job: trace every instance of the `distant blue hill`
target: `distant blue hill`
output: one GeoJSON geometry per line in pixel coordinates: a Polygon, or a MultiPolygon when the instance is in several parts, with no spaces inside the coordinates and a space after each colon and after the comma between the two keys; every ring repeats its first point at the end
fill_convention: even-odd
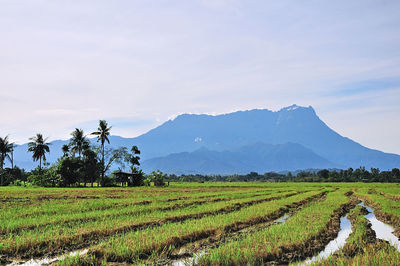
{"type": "MultiPolygon", "coordinates": [[[[317,157],[309,157],[311,153],[304,153],[303,157],[309,158],[308,163],[312,162],[311,158],[315,158],[315,164],[306,168],[325,168],[326,162],[341,168],[364,166],[368,168],[375,167],[382,169],[389,169],[400,166],[400,155],[390,154],[367,148],[352,140],[340,135],[328,127],[316,114],[312,107],[301,107],[294,105],[275,112],[265,109],[258,109],[247,111],[241,111],[217,116],[185,114],[168,121],[144,134],[134,138],[123,138],[116,136],[110,137],[112,147],[137,145],[142,152],[141,157],[148,171],[155,169],[157,160],[161,163],[161,157],[169,161],[169,169],[178,169],[181,164],[180,160],[176,154],[186,152],[188,157],[197,155],[195,151],[205,147],[210,153],[217,152],[218,162],[222,161],[221,157],[227,150],[230,157],[226,157],[225,164],[231,164],[234,159],[231,155],[244,147],[260,146],[263,150],[265,144],[275,145],[291,143],[300,145],[317,157]],[[172,156],[178,160],[171,160],[172,156]],[[321,158],[325,160],[322,164],[321,158]]],[[[26,152],[26,144],[17,148],[15,154],[16,164],[30,170],[34,165],[31,160],[31,155],[26,152]]],[[[53,141],[51,149],[51,153],[48,157],[49,162],[54,162],[61,154],[61,146],[69,141],[53,141]]],[[[254,164],[250,164],[250,168],[243,167],[243,171],[252,168],[253,170],[262,169],[262,165],[258,159],[252,156],[254,164]]],[[[275,161],[275,165],[285,165],[281,160],[296,161],[289,158],[275,161]]],[[[281,167],[273,167],[270,169],[281,169],[281,167]]],[[[235,166],[235,171],[242,171],[235,166]]],[[[217,160],[209,163],[217,164],[217,160]]],[[[206,158],[214,158],[207,155],[206,158]]]]}
{"type": "Polygon", "coordinates": [[[241,111],[217,116],[205,115],[180,115],[176,119],[168,121],[160,126],[136,138],[135,142],[144,150],[144,159],[152,158],[185,151],[192,152],[202,147],[216,151],[231,150],[235,148],[257,143],[282,144],[290,142],[299,144],[311,150],[318,155],[333,163],[346,168],[351,167],[355,168],[360,166],[373,167],[378,167],[382,169],[389,169],[400,166],[400,155],[390,154],[367,148],[347,138],[340,135],[328,127],[316,114],[312,107],[301,107],[294,105],[275,112],[264,109],[259,110],[241,111]]]}
{"type": "Polygon", "coordinates": [[[245,174],[254,171],[260,173],[287,170],[291,171],[300,169],[315,168],[329,168],[340,167],[339,165],[332,163],[299,144],[290,143],[274,145],[261,143],[257,143],[251,145],[245,146],[228,151],[211,151],[206,148],[202,148],[190,153],[186,152],[171,154],[164,157],[160,157],[147,160],[142,163],[142,168],[148,172],[154,169],[159,169],[164,172],[179,174],[219,174],[223,175],[230,174],[245,174]]]}

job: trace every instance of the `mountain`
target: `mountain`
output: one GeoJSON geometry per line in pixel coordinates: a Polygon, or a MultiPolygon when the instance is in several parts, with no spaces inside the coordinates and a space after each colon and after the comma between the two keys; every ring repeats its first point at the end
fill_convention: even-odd
{"type": "Polygon", "coordinates": [[[144,150],[143,159],[165,156],[172,153],[191,152],[203,147],[216,151],[223,151],[260,142],[269,144],[298,143],[331,162],[346,167],[356,168],[360,166],[373,167],[378,167],[382,169],[389,169],[400,166],[400,155],[384,153],[376,150],[369,149],[350,139],[340,135],[328,127],[316,114],[312,107],[302,107],[293,105],[275,112],[265,109],[259,109],[247,111],[241,111],[216,116],[185,114],[166,122],[160,126],[136,138],[135,142],[144,150]]]}
{"type": "MultiPolygon", "coordinates": [[[[112,147],[137,145],[142,152],[142,162],[156,158],[160,161],[162,156],[164,161],[171,160],[172,157],[181,158],[186,151],[188,157],[195,156],[197,151],[202,147],[212,152],[218,152],[219,155],[237,153],[237,149],[248,148],[252,145],[266,144],[275,145],[291,143],[298,144],[311,151],[316,155],[335,165],[343,168],[365,166],[366,168],[377,167],[381,169],[389,169],[400,166],[400,155],[390,154],[367,148],[352,140],[340,135],[326,125],[317,115],[312,107],[302,107],[293,105],[274,112],[266,109],[258,109],[246,111],[241,111],[219,115],[206,115],[184,114],[166,122],[142,135],[135,138],[122,138],[114,135],[110,139],[112,147]]],[[[15,154],[16,164],[31,169],[34,165],[31,160],[31,155],[26,152],[27,144],[17,147],[15,154]]],[[[61,154],[61,146],[69,141],[53,141],[51,148],[51,152],[48,158],[50,162],[54,162],[61,154]]],[[[170,161],[170,168],[174,168],[173,164],[179,165],[180,161],[170,161]]],[[[226,165],[234,158],[230,157],[225,160],[226,165]]],[[[303,154],[304,158],[309,156],[308,152],[303,154]]],[[[257,169],[258,164],[251,165],[257,169]]],[[[320,167],[315,168],[324,168],[322,163],[320,167]]]]}
{"type": "Polygon", "coordinates": [[[290,143],[274,145],[262,143],[256,143],[251,145],[245,146],[228,151],[211,151],[206,148],[202,148],[190,153],[186,152],[171,154],[167,156],[150,159],[143,162],[142,167],[146,173],[154,169],[159,169],[164,172],[170,173],[181,174],[245,174],[253,171],[261,173],[286,170],[292,171],[297,169],[318,168],[328,168],[341,167],[319,156],[312,151],[299,144],[290,143]]]}

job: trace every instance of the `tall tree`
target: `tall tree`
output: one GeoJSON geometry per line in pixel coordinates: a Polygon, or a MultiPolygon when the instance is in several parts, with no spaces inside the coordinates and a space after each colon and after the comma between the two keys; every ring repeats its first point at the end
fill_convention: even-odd
{"type": "Polygon", "coordinates": [[[8,136],[7,136],[3,138],[0,137],[0,170],[3,170],[4,164],[6,159],[10,160],[10,163],[12,160],[10,156],[10,152],[11,154],[13,150],[13,143],[10,142],[8,138],[8,136]]]}
{"type": "Polygon", "coordinates": [[[41,173],[41,169],[42,161],[46,161],[46,153],[50,153],[50,149],[49,147],[50,143],[47,143],[47,138],[43,138],[43,134],[38,133],[35,137],[30,138],[31,142],[28,143],[28,152],[32,152],[33,153],[32,157],[34,162],[39,160],[39,170],[41,173]]]}
{"type": "Polygon", "coordinates": [[[89,142],[86,138],[82,129],[80,129],[76,128],[71,134],[72,137],[70,141],[70,145],[72,154],[78,153],[78,158],[81,159],[82,152],[88,145],[89,147],[89,142]]]}
{"type": "Polygon", "coordinates": [[[131,149],[131,154],[128,154],[127,158],[125,159],[130,163],[130,167],[133,174],[134,173],[138,172],[138,170],[135,165],[140,166],[140,161],[139,163],[140,157],[137,155],[140,155],[140,151],[136,145],[133,145],[131,149]]]}
{"type": "Polygon", "coordinates": [[[11,153],[10,151],[11,155],[11,169],[14,169],[14,148],[17,146],[13,143],[11,143],[12,147],[11,148],[11,153]]]}
{"type": "Polygon", "coordinates": [[[0,185],[3,186],[4,181],[3,174],[3,169],[5,161],[5,159],[9,159],[11,162],[12,160],[9,154],[12,152],[13,148],[13,143],[10,143],[10,142],[7,135],[6,137],[2,138],[0,136],[0,173],[1,177],[0,181],[0,185]]]}
{"type": "Polygon", "coordinates": [[[111,125],[109,128],[107,122],[104,120],[100,120],[99,122],[99,126],[96,132],[93,132],[92,135],[96,135],[97,137],[97,141],[100,142],[101,146],[101,153],[102,157],[101,162],[102,167],[101,174],[101,178],[104,179],[105,172],[106,170],[104,158],[105,154],[104,146],[106,141],[109,143],[110,143],[108,136],[110,135],[111,125]]]}

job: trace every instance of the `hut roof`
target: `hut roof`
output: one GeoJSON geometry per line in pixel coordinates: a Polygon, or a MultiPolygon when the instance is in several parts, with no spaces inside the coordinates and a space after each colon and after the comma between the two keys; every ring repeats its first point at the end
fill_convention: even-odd
{"type": "Polygon", "coordinates": [[[115,175],[122,176],[135,176],[138,174],[136,173],[132,173],[120,171],[114,172],[115,175]]]}

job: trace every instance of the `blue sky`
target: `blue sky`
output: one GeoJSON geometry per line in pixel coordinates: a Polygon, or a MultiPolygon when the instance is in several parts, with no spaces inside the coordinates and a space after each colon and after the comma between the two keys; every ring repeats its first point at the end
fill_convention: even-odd
{"type": "Polygon", "coordinates": [[[216,114],[256,108],[266,108],[274,110],[293,104],[313,106],[319,116],[336,131],[369,147],[400,154],[399,134],[400,95],[400,1],[321,1],[207,0],[178,1],[156,0],[151,1],[63,0],[0,0],[0,108],[1,114],[0,135],[8,135],[21,144],[38,131],[53,139],[66,138],[76,126],[91,132],[99,119],[107,119],[113,126],[113,133],[128,137],[136,136],[181,113],[203,113],[216,114]]]}

